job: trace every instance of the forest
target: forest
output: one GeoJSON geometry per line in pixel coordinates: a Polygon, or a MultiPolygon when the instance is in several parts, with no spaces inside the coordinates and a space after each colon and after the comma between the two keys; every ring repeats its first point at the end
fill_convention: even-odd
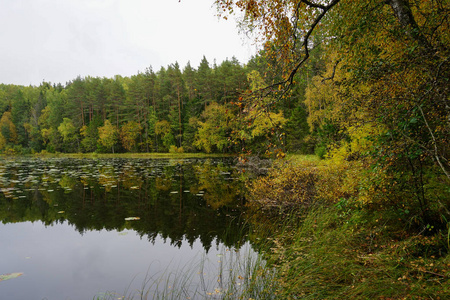
{"type": "Polygon", "coordinates": [[[305,106],[301,100],[303,96],[300,92],[287,103],[276,107],[268,114],[258,114],[254,111],[244,110],[240,99],[250,88],[257,89],[265,85],[262,75],[267,71],[260,55],[243,66],[235,58],[211,65],[204,56],[196,70],[189,63],[181,70],[177,62],[154,72],[151,67],[131,77],[116,76],[112,78],[78,77],[66,84],[42,82],[39,87],[31,86],[0,85],[0,106],[1,114],[0,151],[7,154],[49,153],[71,153],[176,152],[237,153],[243,150],[264,154],[269,147],[271,138],[267,138],[269,130],[276,129],[273,134],[287,140],[291,151],[312,151],[314,144],[302,142],[308,133],[305,106]]]}

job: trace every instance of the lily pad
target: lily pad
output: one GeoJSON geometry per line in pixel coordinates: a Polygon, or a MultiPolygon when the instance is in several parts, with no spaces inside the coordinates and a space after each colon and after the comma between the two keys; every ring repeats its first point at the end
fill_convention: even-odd
{"type": "Polygon", "coordinates": [[[2,281],[16,278],[24,274],[22,273],[10,273],[6,274],[0,275],[0,281],[2,281]]]}

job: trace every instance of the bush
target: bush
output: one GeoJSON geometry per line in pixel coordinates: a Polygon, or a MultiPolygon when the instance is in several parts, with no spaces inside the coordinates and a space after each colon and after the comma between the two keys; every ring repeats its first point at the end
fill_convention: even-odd
{"type": "Polygon", "coordinates": [[[179,147],[179,148],[174,145],[170,145],[169,149],[169,153],[184,153],[184,151],[183,147],[179,147]]]}
{"type": "Polygon", "coordinates": [[[316,202],[335,203],[343,199],[357,198],[359,191],[359,178],[362,167],[356,163],[350,162],[344,162],[340,164],[333,163],[326,161],[319,163],[311,161],[303,161],[295,163],[288,161],[283,162],[276,162],[265,177],[261,177],[249,184],[249,199],[250,203],[260,205],[267,209],[272,208],[287,210],[298,207],[307,208],[316,202]]]}
{"type": "Polygon", "coordinates": [[[327,150],[326,146],[317,146],[314,150],[314,154],[318,156],[321,159],[323,159],[325,156],[327,152],[327,150]]]}

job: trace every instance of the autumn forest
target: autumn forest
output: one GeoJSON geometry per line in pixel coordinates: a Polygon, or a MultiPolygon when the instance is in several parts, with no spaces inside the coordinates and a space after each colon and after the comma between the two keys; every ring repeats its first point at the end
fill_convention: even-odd
{"type": "Polygon", "coordinates": [[[277,270],[264,287],[256,291],[249,288],[248,299],[404,299],[443,299],[450,296],[450,137],[449,20],[450,6],[448,0],[322,0],[215,0],[217,14],[225,20],[234,15],[242,32],[260,46],[260,52],[245,63],[233,58],[220,62],[209,62],[204,56],[199,66],[172,64],[159,70],[148,68],[133,76],[108,78],[78,77],[64,84],[44,82],[39,86],[0,85],[0,151],[4,154],[167,152],[238,154],[245,169],[255,157],[274,158],[272,166],[265,175],[247,181],[246,209],[264,213],[249,222],[260,235],[252,241],[258,243],[265,260],[277,270]]]}
{"type": "MultiPolygon", "coordinates": [[[[242,93],[250,88],[257,89],[264,86],[263,74],[266,70],[259,56],[243,67],[236,59],[226,60],[219,65],[211,64],[204,57],[197,69],[187,65],[183,69],[176,63],[155,72],[150,68],[129,78],[125,77],[105,78],[79,77],[63,85],[44,82],[38,87],[28,86],[0,85],[0,98],[2,114],[1,122],[0,148],[3,153],[16,154],[47,152],[51,153],[96,152],[104,153],[131,152],[198,152],[236,153],[249,146],[249,151],[265,152],[269,143],[267,137],[269,129],[287,126],[292,150],[313,149],[313,144],[307,146],[301,142],[308,132],[305,109],[301,100],[302,94],[284,105],[276,108],[268,115],[261,115],[242,109],[242,93]],[[252,118],[257,122],[243,126],[252,118]]],[[[286,131],[277,130],[278,137],[286,131]]]]}

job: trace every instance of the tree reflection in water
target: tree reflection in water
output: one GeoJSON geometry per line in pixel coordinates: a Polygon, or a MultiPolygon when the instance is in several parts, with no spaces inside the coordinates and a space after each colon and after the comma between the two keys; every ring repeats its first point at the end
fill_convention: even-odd
{"type": "Polygon", "coordinates": [[[90,230],[116,230],[133,229],[142,237],[146,237],[153,243],[158,236],[178,247],[185,242],[192,246],[195,240],[199,239],[207,251],[215,243],[221,243],[229,247],[235,247],[245,242],[245,231],[240,220],[242,204],[242,184],[236,179],[237,173],[230,158],[214,159],[93,159],[53,158],[47,159],[28,158],[0,161],[0,219],[5,223],[32,221],[41,221],[47,225],[66,221],[82,234],[90,230]],[[127,217],[139,217],[139,220],[126,221],[127,217]]]}

